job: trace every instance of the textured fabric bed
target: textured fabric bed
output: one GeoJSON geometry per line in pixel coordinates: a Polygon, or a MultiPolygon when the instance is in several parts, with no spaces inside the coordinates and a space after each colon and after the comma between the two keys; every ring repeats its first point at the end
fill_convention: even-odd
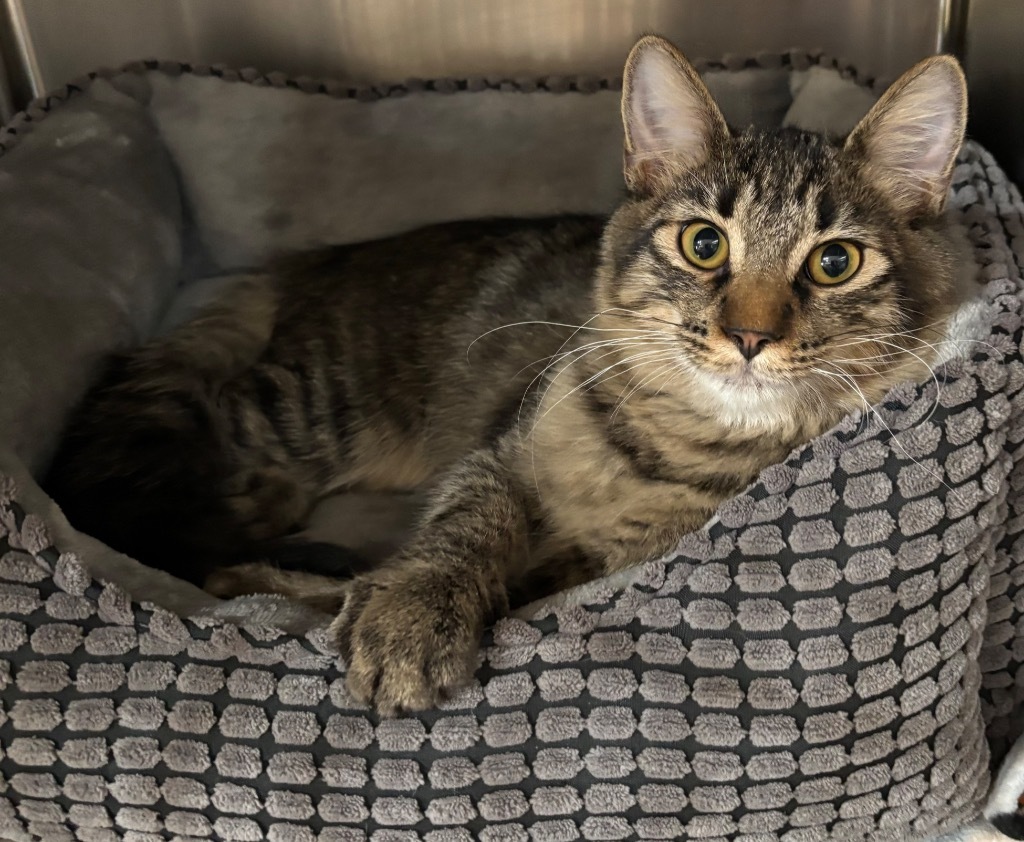
{"type": "MultiPolygon", "coordinates": [[[[598,81],[446,82],[366,92],[249,74],[141,65],[127,72],[84,81],[37,105],[0,135],[0,838],[12,840],[321,840],[820,839],[999,838],[982,817],[993,763],[1020,733],[1024,695],[1024,512],[1023,203],[994,161],[973,143],[961,154],[952,202],[974,242],[983,300],[964,316],[962,353],[932,383],[898,389],[874,413],[853,418],[771,470],[668,557],[503,621],[489,634],[476,684],[441,710],[385,722],[352,703],[321,630],[287,634],[255,621],[288,619],[288,605],[225,606],[74,533],[31,479],[44,465],[63,418],[104,353],[153,332],[181,286],[257,263],[273,252],[328,241],[357,240],[443,219],[489,214],[603,211],[615,201],[620,151],[616,92],[598,81]],[[248,618],[243,629],[218,614],[248,618]]],[[[846,128],[869,106],[872,96],[821,61],[795,54],[717,69],[710,82],[730,119],[846,128]]],[[[1002,804],[1021,772],[1014,766],[1002,778],[1002,804]]]]}

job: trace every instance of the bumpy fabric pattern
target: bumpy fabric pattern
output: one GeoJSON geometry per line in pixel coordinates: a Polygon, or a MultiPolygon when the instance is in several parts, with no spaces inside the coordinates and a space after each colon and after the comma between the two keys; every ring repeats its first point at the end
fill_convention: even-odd
{"type": "Polygon", "coordinates": [[[1019,731],[1024,690],[1024,381],[1021,261],[1024,257],[1024,203],[988,154],[969,143],[956,172],[954,202],[971,230],[990,308],[991,336],[925,386],[900,388],[869,416],[855,417],[765,473],[749,492],[723,506],[716,524],[683,540],[676,557],[640,568],[635,584],[579,605],[501,622],[488,637],[476,683],[440,710],[384,722],[351,700],[324,636],[293,637],[271,630],[186,621],[90,578],[76,559],[53,546],[44,522],[21,504],[13,482],[0,480],[0,839],[86,842],[219,839],[282,842],[629,839],[800,840],[923,837],[976,816],[988,785],[988,761],[1019,731]]]}

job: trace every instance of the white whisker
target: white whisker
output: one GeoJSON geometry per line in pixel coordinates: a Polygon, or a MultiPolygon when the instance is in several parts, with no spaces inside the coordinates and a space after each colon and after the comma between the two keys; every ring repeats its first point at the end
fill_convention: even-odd
{"type": "MultiPolygon", "coordinates": [[[[870,403],[856,382],[842,372],[831,372],[824,369],[814,368],[816,372],[827,377],[834,378],[846,383],[857,393],[865,408],[866,412],[874,416],[878,422],[888,434],[892,443],[900,448],[905,456],[917,466],[933,477],[953,495],[957,496],[958,492],[946,483],[940,474],[925,465],[913,456],[897,435],[886,422],[878,410],[870,403]]],[[[925,423],[930,419],[923,419],[918,425],[925,423]]]]}
{"type": "MultiPolygon", "coordinates": [[[[637,339],[631,337],[622,339],[604,340],[577,347],[565,352],[556,354],[548,358],[550,361],[533,377],[524,390],[523,396],[520,402],[517,424],[522,422],[522,409],[527,397],[534,386],[541,379],[554,367],[566,360],[569,360],[550,380],[545,389],[545,393],[550,389],[556,379],[573,365],[598,350],[609,347],[613,349],[609,354],[620,348],[626,352],[633,344],[637,347],[648,345],[665,345],[674,344],[667,340],[637,339]]],[[[606,354],[597,359],[603,359],[606,354]]]]}
{"type": "Polygon", "coordinates": [[[611,420],[615,418],[619,411],[631,397],[642,389],[650,382],[667,370],[672,371],[677,369],[679,365],[677,360],[669,359],[666,363],[658,367],[655,371],[645,378],[635,387],[623,396],[620,391],[620,398],[617,402],[610,416],[611,420]]]}
{"type": "MultiPolygon", "coordinates": [[[[647,351],[640,354],[636,354],[613,363],[575,386],[568,392],[560,397],[555,403],[545,409],[541,415],[537,418],[533,426],[533,431],[546,416],[565,400],[586,387],[600,380],[603,375],[617,366],[632,362],[638,359],[670,353],[664,350],[647,351]]],[[[541,399],[541,405],[554,382],[553,378],[545,392],[545,397],[541,399]]]]}
{"type": "Polygon", "coordinates": [[[546,326],[573,329],[573,336],[581,330],[587,330],[599,332],[637,332],[636,329],[624,328],[603,328],[589,326],[589,323],[603,314],[599,313],[591,317],[588,321],[581,325],[576,325],[569,323],[541,320],[529,320],[504,324],[488,330],[481,334],[471,341],[467,347],[467,356],[474,345],[481,340],[496,332],[510,328],[528,326],[546,326]]]}

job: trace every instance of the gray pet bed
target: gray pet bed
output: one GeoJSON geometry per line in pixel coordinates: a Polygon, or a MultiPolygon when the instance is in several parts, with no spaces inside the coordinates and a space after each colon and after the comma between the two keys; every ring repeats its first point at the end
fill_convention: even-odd
{"type": "MultiPolygon", "coordinates": [[[[11,840],[270,840],[276,842],[372,840],[773,839],[907,839],[975,828],[990,784],[989,766],[1020,732],[1024,676],[1024,361],[1021,356],[1024,240],[1021,196],[986,152],[969,142],[956,169],[953,203],[974,242],[981,299],[960,318],[963,358],[948,362],[936,383],[899,388],[873,414],[854,417],[773,468],[672,555],[500,622],[487,639],[477,683],[441,710],[385,722],[351,702],[322,630],[299,634],[273,629],[296,619],[291,606],[268,601],[228,606],[74,532],[32,479],[45,465],[64,419],[106,353],[152,333],[179,291],[194,296],[198,279],[258,264],[272,253],[323,243],[360,240],[447,218],[606,211],[620,190],[620,136],[616,87],[596,80],[444,81],[362,91],[273,76],[153,63],[83,80],[34,105],[0,134],[0,838],[11,840]]],[[[827,60],[791,53],[705,68],[729,119],[847,130],[872,102],[871,92],[827,60]]]]}

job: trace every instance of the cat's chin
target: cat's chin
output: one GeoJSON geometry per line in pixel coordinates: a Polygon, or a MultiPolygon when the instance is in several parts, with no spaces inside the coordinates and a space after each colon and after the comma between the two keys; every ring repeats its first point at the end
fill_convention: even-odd
{"type": "Polygon", "coordinates": [[[715,417],[722,423],[731,427],[773,428],[790,423],[799,398],[794,384],[768,377],[747,366],[734,372],[724,373],[704,370],[694,371],[696,383],[703,393],[704,405],[713,407],[715,417]]]}
{"type": "Polygon", "coordinates": [[[746,365],[727,371],[706,370],[702,372],[715,387],[723,387],[744,391],[751,395],[759,395],[788,393],[791,388],[790,383],[746,365]]]}

